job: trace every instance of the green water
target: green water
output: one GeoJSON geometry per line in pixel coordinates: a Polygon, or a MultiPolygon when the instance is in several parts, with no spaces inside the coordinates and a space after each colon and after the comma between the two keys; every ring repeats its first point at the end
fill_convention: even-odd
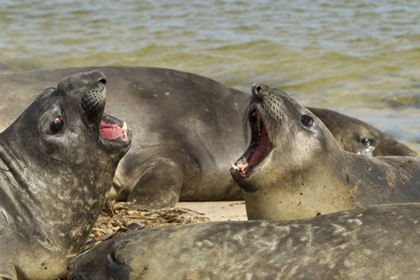
{"type": "Polygon", "coordinates": [[[278,87],[293,95],[302,104],[336,109],[369,122],[406,143],[420,152],[419,130],[420,84],[420,5],[417,0],[394,1],[390,0],[331,1],[311,0],[277,1],[175,1],[165,0],[143,1],[67,1],[63,0],[47,1],[4,1],[0,2],[0,72],[13,72],[26,70],[59,67],[101,65],[129,65],[166,67],[200,74],[247,92],[253,83],[262,82],[278,87]]]}

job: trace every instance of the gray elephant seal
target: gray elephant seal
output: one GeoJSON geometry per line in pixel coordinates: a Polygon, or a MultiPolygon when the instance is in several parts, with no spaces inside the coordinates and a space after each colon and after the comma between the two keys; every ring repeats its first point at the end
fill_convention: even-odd
{"type": "Polygon", "coordinates": [[[105,105],[106,78],[101,71],[73,75],[60,81],[56,88],[46,88],[13,124],[0,134],[0,279],[56,279],[66,274],[68,262],[80,253],[103,206],[119,161],[129,149],[131,136],[123,122],[103,113],[105,105]]]}
{"type": "Polygon", "coordinates": [[[355,118],[353,118],[331,110],[311,107],[305,107],[313,113],[325,124],[339,144],[344,150],[362,155],[371,156],[386,156],[391,155],[412,156],[416,156],[417,153],[388,135],[368,124],[355,118]]]}
{"type": "Polygon", "coordinates": [[[244,154],[231,168],[231,174],[243,190],[248,219],[287,220],[313,216],[358,207],[379,204],[420,201],[420,157],[366,157],[344,151],[324,124],[310,111],[299,104],[282,91],[263,84],[255,84],[252,89],[252,96],[246,114],[251,130],[251,142],[244,154]]]}
{"type": "MultiPolygon", "coordinates": [[[[116,190],[124,190],[118,200],[136,200],[139,206],[145,208],[157,208],[174,205],[178,200],[187,201],[234,200],[243,199],[242,192],[227,171],[231,164],[246,147],[246,141],[243,135],[243,126],[242,119],[244,106],[248,103],[249,95],[204,77],[188,73],[167,69],[143,67],[98,67],[106,73],[110,81],[108,88],[113,94],[108,97],[107,112],[120,116],[130,124],[130,128],[134,131],[132,148],[122,160],[118,167],[114,183],[116,190]]],[[[34,98],[31,93],[40,91],[48,84],[75,73],[88,71],[94,68],[84,67],[34,71],[0,75],[1,102],[0,103],[0,126],[8,125],[34,98]]],[[[366,138],[376,141],[375,151],[380,150],[383,155],[389,154],[388,144],[381,140],[384,135],[371,135],[362,123],[352,126],[351,130],[346,128],[345,124],[348,117],[341,115],[332,117],[343,119],[336,131],[341,132],[341,139],[345,140],[345,133],[351,134],[351,141],[343,141],[344,148],[350,148],[352,152],[358,152],[357,146],[366,138]],[[360,133],[359,137],[352,137],[360,133]]]]}
{"type": "Polygon", "coordinates": [[[291,221],[248,221],[210,222],[199,224],[171,227],[149,228],[127,235],[122,238],[106,241],[79,256],[70,265],[69,280],[98,279],[265,279],[416,279],[420,271],[418,260],[420,256],[420,204],[387,205],[334,213],[308,219],[291,221]]]}

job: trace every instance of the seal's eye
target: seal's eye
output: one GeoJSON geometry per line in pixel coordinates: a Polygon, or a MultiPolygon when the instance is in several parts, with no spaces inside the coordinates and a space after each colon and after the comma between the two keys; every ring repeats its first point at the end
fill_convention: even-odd
{"type": "Polygon", "coordinates": [[[302,116],[300,121],[302,125],[308,128],[311,128],[312,127],[314,122],[313,123],[313,118],[307,115],[304,115],[302,116]]]}
{"type": "Polygon", "coordinates": [[[56,134],[62,131],[64,127],[64,120],[62,116],[57,116],[54,121],[51,123],[50,128],[52,132],[56,134]]]}
{"type": "Polygon", "coordinates": [[[365,138],[364,137],[361,141],[361,145],[362,144],[367,147],[374,146],[375,142],[373,139],[365,138]]]}

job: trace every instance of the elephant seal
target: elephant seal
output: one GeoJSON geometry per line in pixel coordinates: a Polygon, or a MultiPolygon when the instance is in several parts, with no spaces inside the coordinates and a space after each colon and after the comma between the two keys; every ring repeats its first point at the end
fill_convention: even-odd
{"type": "Polygon", "coordinates": [[[129,149],[131,141],[131,135],[124,122],[103,113],[105,105],[106,76],[98,70],[87,73],[80,73],[61,80],[55,88],[46,88],[13,124],[0,134],[0,279],[56,279],[66,274],[68,262],[81,252],[107,197],[118,162],[129,149]]]}
{"type": "MultiPolygon", "coordinates": [[[[134,132],[132,148],[122,160],[118,167],[114,182],[115,190],[124,190],[117,198],[121,200],[136,200],[139,207],[146,208],[158,208],[174,205],[178,200],[185,201],[237,200],[242,198],[242,192],[227,171],[231,164],[246,147],[246,140],[243,135],[242,111],[249,99],[249,95],[204,77],[175,70],[149,67],[97,67],[106,73],[111,82],[107,87],[114,94],[108,97],[107,112],[119,115],[127,121],[134,132]]],[[[88,67],[32,71],[0,75],[0,89],[2,102],[0,102],[0,125],[9,124],[17,109],[32,100],[31,92],[43,89],[44,85],[75,73],[93,70],[88,67]]],[[[346,144],[350,141],[343,141],[344,148],[351,148],[353,152],[358,152],[355,148],[365,138],[372,139],[377,143],[376,150],[380,150],[382,154],[389,154],[388,144],[370,134],[364,133],[358,138],[350,138],[357,143],[346,144]]],[[[334,116],[343,119],[337,130],[344,135],[348,133],[352,135],[367,131],[362,124],[352,126],[352,132],[345,128],[347,116],[334,116]]]]}
{"type": "Polygon", "coordinates": [[[347,152],[341,148],[334,137],[321,120],[282,91],[263,84],[255,84],[252,89],[252,97],[245,114],[251,129],[251,141],[243,156],[232,165],[231,174],[243,190],[248,219],[287,220],[308,217],[358,207],[379,204],[420,201],[420,158],[400,156],[371,158],[347,152]]]}
{"type": "Polygon", "coordinates": [[[330,131],[341,147],[345,150],[362,155],[369,156],[386,156],[391,155],[412,156],[416,156],[417,153],[395,139],[372,126],[360,120],[331,110],[311,107],[306,107],[320,119],[330,131]]]}
{"type": "Polygon", "coordinates": [[[418,260],[420,256],[420,203],[385,205],[334,213],[308,219],[289,221],[243,221],[211,222],[189,225],[148,228],[129,234],[119,239],[105,241],[74,259],[69,266],[69,280],[148,279],[416,279],[420,271],[418,260]]]}

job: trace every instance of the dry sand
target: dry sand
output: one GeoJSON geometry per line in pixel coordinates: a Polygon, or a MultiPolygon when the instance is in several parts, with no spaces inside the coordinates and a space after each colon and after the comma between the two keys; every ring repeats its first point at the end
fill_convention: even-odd
{"type": "Polygon", "coordinates": [[[146,227],[153,227],[191,224],[212,221],[232,221],[247,220],[244,201],[223,201],[221,202],[180,202],[174,207],[155,210],[150,210],[138,209],[130,203],[126,202],[112,202],[115,213],[111,216],[105,212],[101,213],[85,246],[85,250],[101,242],[135,230],[140,230],[146,227]]]}
{"type": "Polygon", "coordinates": [[[196,211],[200,213],[204,213],[211,221],[224,221],[231,220],[229,221],[247,220],[244,201],[221,201],[215,202],[180,202],[175,206],[178,207],[187,208],[196,211]]]}

